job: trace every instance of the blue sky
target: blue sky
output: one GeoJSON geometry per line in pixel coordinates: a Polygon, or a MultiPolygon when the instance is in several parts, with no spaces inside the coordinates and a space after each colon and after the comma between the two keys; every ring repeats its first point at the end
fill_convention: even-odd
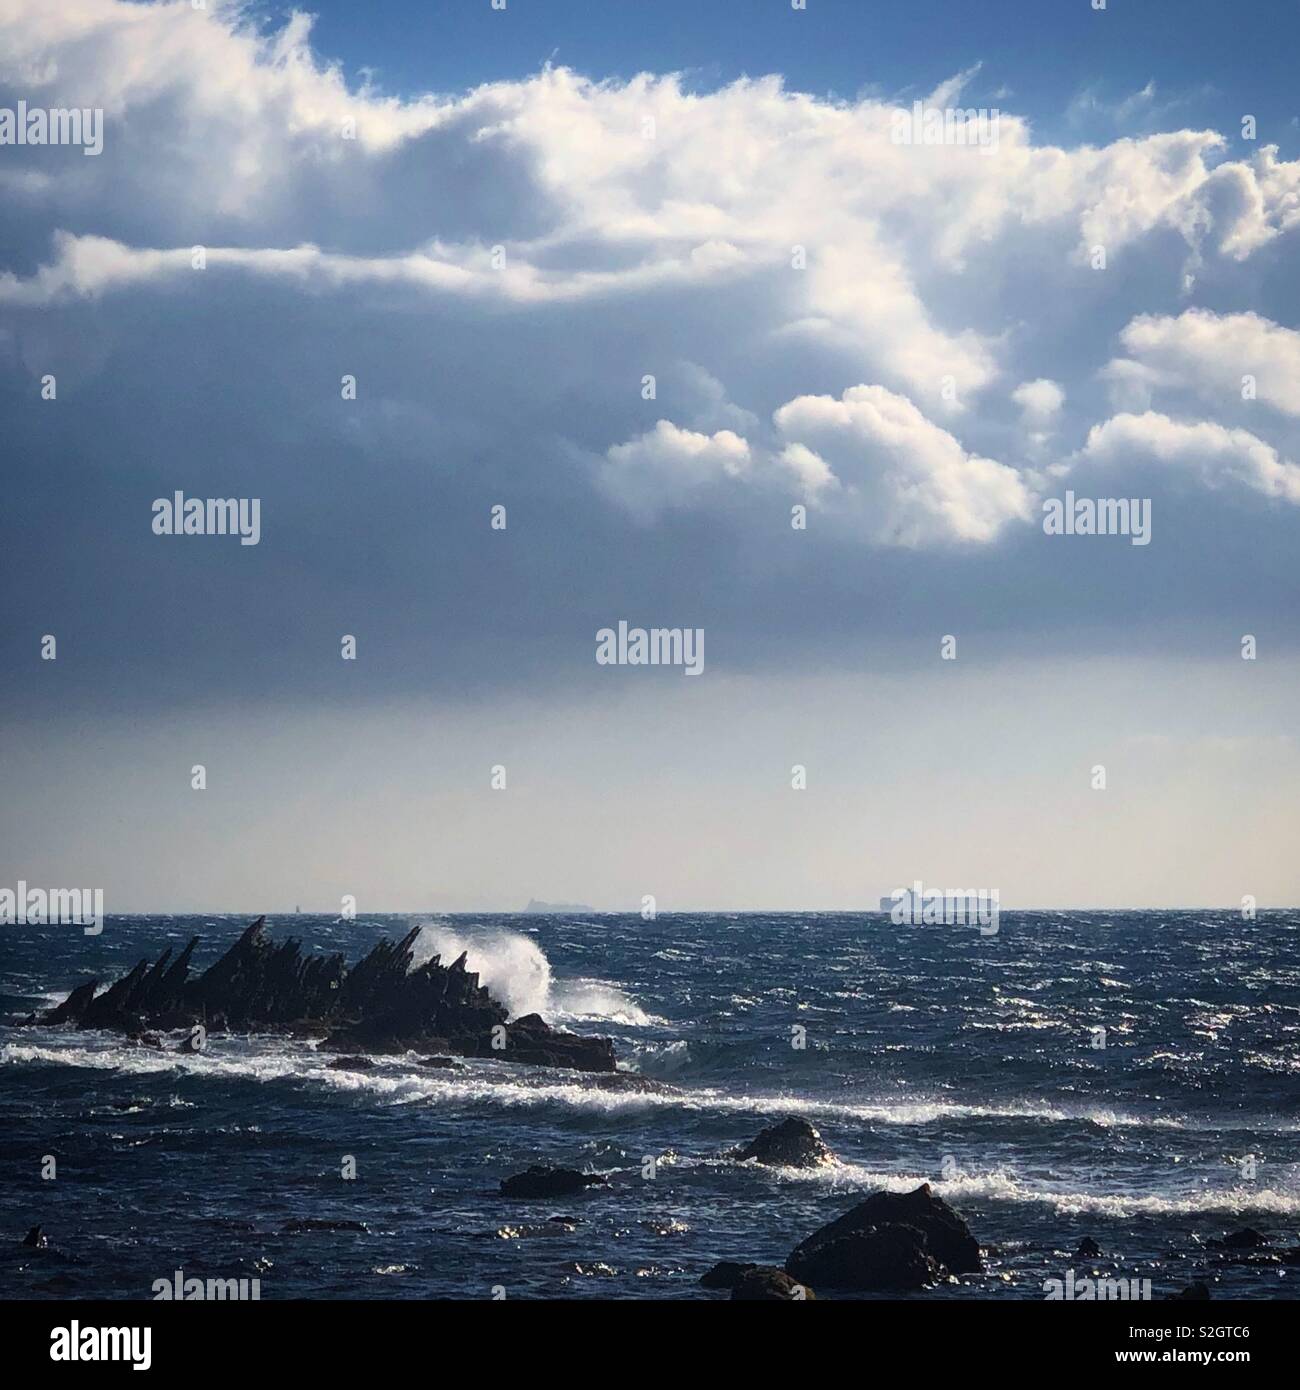
{"type": "MultiPolygon", "coordinates": [[[[991,107],[998,92],[1010,88],[1015,108],[1033,119],[1046,138],[1069,140],[1110,133],[1064,117],[1069,97],[1086,92],[1117,103],[1155,82],[1162,101],[1177,102],[1180,119],[1223,129],[1250,111],[1288,151],[1296,149],[1294,57],[1300,38],[1300,8],[1291,0],[1232,6],[1219,0],[1114,0],[1100,13],[1086,0],[985,0],[971,4],[910,4],[865,0],[813,0],[799,13],[782,0],[512,0],[505,13],[491,11],[486,0],[409,0],[362,6],[340,0],[314,3],[318,49],[356,77],[366,68],[386,91],[454,91],[482,82],[525,77],[549,61],[607,77],[630,77],[641,71],[683,72],[701,89],[745,77],[779,72],[793,89],[851,99],[864,89],[926,92],[953,73],[984,64],[969,96],[991,107]]],[[[289,7],[265,5],[267,16],[284,15],[289,7]]]]}
{"type": "Polygon", "coordinates": [[[271,7],[16,0],[0,19],[0,103],[103,108],[104,150],[0,145],[0,400],[8,435],[0,624],[5,766],[26,797],[0,807],[0,880],[104,885],[111,910],[333,908],[345,893],[376,910],[512,908],[532,897],[619,906],[850,908],[911,880],[999,889],[1007,906],[1294,902],[1298,757],[1293,693],[1300,668],[1300,172],[1292,72],[1297,5],[1091,4],[639,4],[323,4],[314,21],[271,7]],[[705,673],[596,665],[596,632],[618,622],[705,630],[705,673]],[[259,499],[261,539],[155,534],[154,502],[186,496],[259,499]],[[1067,493],[1150,507],[1152,537],[1050,535],[1042,508],[1067,493]],[[898,140],[896,106],[999,110],[986,148],[898,140]]]}

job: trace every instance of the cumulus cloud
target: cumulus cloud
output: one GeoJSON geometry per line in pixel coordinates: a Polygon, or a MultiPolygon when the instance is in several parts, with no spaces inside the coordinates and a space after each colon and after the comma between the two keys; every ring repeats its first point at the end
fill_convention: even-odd
{"type": "Polygon", "coordinates": [[[1122,413],[1092,428],[1081,455],[1085,461],[1130,468],[1134,464],[1148,459],[1178,470],[1212,488],[1233,482],[1266,496],[1300,505],[1300,466],[1281,458],[1274,448],[1245,429],[1230,429],[1210,421],[1180,422],[1150,410],[1140,415],[1122,413]]]}
{"type": "Polygon", "coordinates": [[[1230,402],[1242,400],[1244,376],[1253,377],[1258,400],[1289,416],[1300,416],[1300,334],[1253,312],[1221,314],[1202,309],[1190,309],[1178,316],[1142,315],[1130,322],[1120,336],[1136,367],[1120,368],[1117,373],[1141,377],[1151,384],[1192,389],[1209,401],[1230,402]]]}
{"type": "Polygon", "coordinates": [[[1012,392],[1012,400],[1020,407],[1026,424],[1032,428],[1042,430],[1051,425],[1065,401],[1065,392],[1059,384],[1046,378],[1038,379],[1023,383],[1012,392]]]}
{"type": "Polygon", "coordinates": [[[742,477],[750,466],[750,446],[732,431],[724,430],[708,435],[681,428],[666,420],[659,420],[654,429],[629,442],[611,447],[598,474],[601,488],[640,519],[651,520],[666,507],[692,501],[699,492],[715,482],[742,477]]]}
{"type": "MultiPolygon", "coordinates": [[[[240,3],[0,2],[0,102],[104,107],[104,153],[6,147],[0,181],[5,251],[0,257],[0,391],[19,460],[12,505],[52,516],[84,497],[126,583],[104,632],[135,620],[128,595],[156,584],[160,550],[134,550],[133,497],[218,485],[265,495],[266,540],[238,571],[215,566],[201,585],[178,560],[170,578],[183,642],[191,606],[209,602],[288,632],[311,603],[400,613],[425,582],[430,548],[477,575],[470,521],[500,501],[533,542],[531,583],[518,593],[500,546],[480,592],[550,653],[558,590],[572,607],[603,604],[612,574],[641,612],[677,586],[734,598],[736,628],[769,621],[758,537],[803,499],[818,517],[817,543],[783,552],[802,631],[835,608],[809,600],[824,584],[859,593],[879,547],[925,545],[934,589],[973,594],[944,564],[1010,563],[1042,476],[1106,459],[1117,469],[1167,458],[1166,476],[1289,498],[1294,444],[1268,436],[1298,417],[1295,334],[1273,309],[1300,222],[1300,167],[1270,147],[1236,160],[1219,132],[1176,128],[1069,148],[1039,142],[1026,119],[1002,110],[996,150],[895,144],[892,101],[815,98],[766,75],[700,91],[671,73],[605,81],[558,67],[457,92],[400,99],[352,82],[314,52],[308,18],[270,27],[240,3]],[[1216,308],[1168,316],[1191,271],[1214,286],[1216,308]],[[620,566],[631,527],[656,527],[656,566],[620,566]],[[1241,431],[1239,376],[1257,374],[1263,418],[1241,431]],[[383,554],[362,565],[356,535],[384,536],[383,554]],[[38,381],[58,375],[58,410],[39,404],[38,381]],[[704,548],[690,511],[718,524],[704,548]],[[339,401],[341,374],[357,377],[357,400],[339,401]],[[646,373],[659,380],[653,406],[639,392],[646,373]],[[1107,248],[1106,273],[1090,268],[1095,245],[1107,248]]],[[[57,563],[95,589],[98,553],[53,529],[39,553],[14,542],[16,584],[57,563]]],[[[1024,558],[998,581],[1029,595],[1039,576],[1024,558]]],[[[931,101],[955,100],[972,70],[934,89],[931,101]]],[[[458,637],[470,643],[491,625],[468,613],[458,637]]],[[[452,624],[460,611],[443,605],[427,621],[452,624]]],[[[210,659],[220,680],[240,662],[210,659]]]]}
{"type": "Polygon", "coordinates": [[[880,386],[861,385],[847,389],[838,399],[827,396],[801,396],[780,407],[774,416],[778,432],[799,449],[792,460],[802,473],[817,476],[819,464],[840,486],[833,503],[878,542],[913,546],[938,540],[989,542],[1010,522],[1029,518],[1031,495],[1014,468],[968,453],[953,435],[927,418],[913,402],[880,386]]]}

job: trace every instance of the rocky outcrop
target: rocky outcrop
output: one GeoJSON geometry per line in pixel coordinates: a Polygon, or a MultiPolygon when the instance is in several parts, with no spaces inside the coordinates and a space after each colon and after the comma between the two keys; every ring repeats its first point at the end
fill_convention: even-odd
{"type": "Polygon", "coordinates": [[[699,1282],[703,1288],[733,1290],[743,1276],[760,1267],[752,1262],[720,1261],[702,1275],[699,1282]]]}
{"type": "Polygon", "coordinates": [[[588,1186],[608,1184],[605,1176],[543,1165],[532,1165],[527,1170],[504,1179],[500,1185],[500,1195],[511,1198],[550,1198],[570,1195],[584,1191],[588,1186]]]}
{"type": "Polygon", "coordinates": [[[858,1289],[921,1289],[949,1274],[978,1272],[982,1267],[979,1245],[964,1221],[945,1201],[934,1195],[928,1183],[908,1193],[877,1192],[803,1241],[786,1261],[785,1270],[798,1281],[816,1286],[858,1289]]]}
{"type": "Polygon", "coordinates": [[[822,1139],[815,1127],[805,1119],[792,1117],[763,1130],[750,1143],[735,1151],[734,1156],[739,1161],[753,1160],[766,1165],[806,1168],[821,1166],[835,1161],[834,1156],[822,1139]]]}
{"type": "Polygon", "coordinates": [[[943,1266],[930,1254],[925,1233],[915,1227],[897,1224],[855,1229],[793,1254],[787,1268],[800,1279],[831,1288],[862,1290],[895,1290],[918,1291],[934,1285],[944,1277],[943,1266]]]}
{"type": "Polygon", "coordinates": [[[1099,1257],[1102,1253],[1101,1248],[1094,1238],[1084,1236],[1074,1254],[1074,1259],[1087,1259],[1099,1257]]]}
{"type": "Polygon", "coordinates": [[[731,1300],[750,1301],[806,1301],[814,1298],[812,1290],[801,1284],[784,1271],[773,1267],[755,1266],[746,1270],[732,1289],[731,1300]]]}
{"type": "Polygon", "coordinates": [[[1168,1295],[1164,1301],[1203,1301],[1210,1300],[1211,1296],[1208,1286],[1202,1282],[1197,1282],[1185,1287],[1180,1293],[1168,1295]]]}
{"type": "Polygon", "coordinates": [[[63,1003],[33,1021],[141,1035],[146,1028],[168,1030],[203,1024],[208,1031],[275,1031],[323,1038],[322,1049],[344,1053],[395,1053],[411,1049],[597,1072],[615,1072],[616,1060],[610,1039],[583,1037],[555,1029],[534,1013],[510,1023],[508,1013],[467,968],[465,955],[445,966],[437,955],[412,968],[418,926],[398,942],[382,941],[350,968],[342,955],[304,954],[299,939],[272,943],[262,918],[256,919],[218,961],[193,979],[189,967],[200,938],[194,936],[176,958],[168,947],[152,965],[145,959],[99,994],[97,980],[79,985],[63,1003]]]}
{"type": "Polygon", "coordinates": [[[1257,1249],[1268,1245],[1268,1238],[1256,1229],[1247,1226],[1227,1235],[1221,1240],[1213,1239],[1208,1242],[1209,1247],[1228,1250],[1257,1249]]]}

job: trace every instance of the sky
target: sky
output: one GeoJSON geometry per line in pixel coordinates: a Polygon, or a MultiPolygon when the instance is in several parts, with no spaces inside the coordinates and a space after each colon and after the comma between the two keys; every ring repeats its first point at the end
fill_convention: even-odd
{"type": "Polygon", "coordinates": [[[1300,527],[1300,105],[1293,72],[1300,4],[1055,0],[1051,4],[693,3],[318,3],[310,15],[271,5],[0,0],[0,112],[59,106],[102,110],[102,149],[0,142],[0,464],[6,525],[0,559],[0,882],[103,887],[107,911],[286,911],[509,911],[533,897],[633,910],[860,909],[904,883],[997,890],[1005,907],[1282,906],[1300,901],[1297,568],[1300,527]],[[598,633],[619,625],[702,630],[704,670],[598,663],[598,633]],[[258,537],[156,534],[157,504],[175,497],[258,499],[258,537]],[[1067,498],[1128,500],[1147,535],[1051,534],[1043,507],[1067,498]],[[925,112],[969,111],[982,142],[909,143],[898,121],[925,112]]]}

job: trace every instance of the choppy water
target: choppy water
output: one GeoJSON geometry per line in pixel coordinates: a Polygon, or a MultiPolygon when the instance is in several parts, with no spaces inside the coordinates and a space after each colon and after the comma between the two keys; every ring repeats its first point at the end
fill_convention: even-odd
{"type": "MultiPolygon", "coordinates": [[[[173,1276],[260,1277],[262,1298],[333,1297],[507,1297],[706,1297],[696,1278],[720,1257],[781,1263],[794,1243],[871,1190],[930,1180],[997,1252],[986,1273],[921,1297],[1043,1298],[1043,1280],[1088,1268],[1152,1281],[1156,1298],[1208,1275],[1219,1297],[1296,1297],[1300,1270],[1228,1265],[1201,1243],[1245,1223],[1300,1244],[1300,914],[1151,913],[1004,913],[995,938],[965,928],[896,926],[880,915],[822,914],[377,919],[347,925],[305,915],[270,920],[272,931],[355,956],[415,920],[429,921],[430,948],[463,939],[488,984],[510,1008],[615,1037],[623,1067],[654,1086],[481,1061],[442,1074],[389,1058],[368,1074],[328,1070],[305,1042],[214,1038],[206,1055],[159,1054],[107,1036],[32,1029],[0,1031],[0,1126],[5,1134],[0,1239],[12,1243],[39,1220],[61,1253],[0,1262],[6,1295],[148,1298],[153,1280],[173,1276]],[[724,1152],[787,1113],[811,1117],[842,1162],[812,1175],[732,1163],[724,1152]],[[496,1194],[499,1179],[537,1160],[607,1171],[612,1187],[552,1203],[508,1202],[496,1194]],[[364,1221],[368,1232],[280,1232],[300,1217],[364,1221]],[[499,1235],[558,1213],[582,1218],[575,1231],[499,1235]],[[1108,1252],[1100,1262],[1070,1258],[1085,1234],[1108,1252]],[[57,1158],[57,1180],[40,1179],[45,1154],[57,1158]],[[356,1180],[340,1177],[345,1155],[356,1158],[356,1180]],[[654,1179],[641,1176],[648,1155],[660,1159],[654,1179]],[[1106,1028],[1105,1050],[1092,1047],[1092,1028],[1106,1028]]],[[[108,976],[202,932],[200,969],[247,923],[246,917],[111,918],[98,939],[68,927],[6,928],[0,960],[0,1012],[8,1019],[47,1006],[88,975],[108,976]]]]}

